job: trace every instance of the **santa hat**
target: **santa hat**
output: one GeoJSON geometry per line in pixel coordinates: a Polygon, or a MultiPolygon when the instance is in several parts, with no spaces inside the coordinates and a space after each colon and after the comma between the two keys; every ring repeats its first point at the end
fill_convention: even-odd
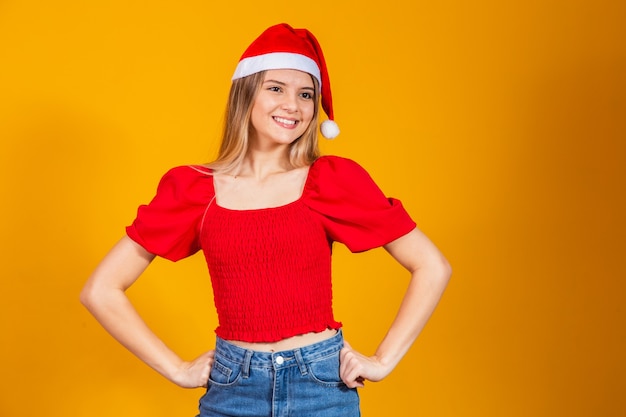
{"type": "Polygon", "coordinates": [[[267,28],[246,50],[241,57],[232,79],[242,78],[264,70],[279,69],[295,69],[309,73],[317,79],[321,90],[321,104],[329,120],[324,121],[320,127],[323,136],[329,139],[336,137],[339,133],[339,129],[334,120],[330,83],[326,65],[320,45],[312,33],[306,29],[295,29],[284,23],[267,28]]]}

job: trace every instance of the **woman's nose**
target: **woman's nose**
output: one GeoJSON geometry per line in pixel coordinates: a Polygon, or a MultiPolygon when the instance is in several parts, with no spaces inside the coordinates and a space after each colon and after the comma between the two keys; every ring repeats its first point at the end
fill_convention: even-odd
{"type": "Polygon", "coordinates": [[[282,106],[283,109],[291,112],[296,111],[298,108],[297,100],[297,96],[296,96],[289,94],[285,94],[282,106]]]}

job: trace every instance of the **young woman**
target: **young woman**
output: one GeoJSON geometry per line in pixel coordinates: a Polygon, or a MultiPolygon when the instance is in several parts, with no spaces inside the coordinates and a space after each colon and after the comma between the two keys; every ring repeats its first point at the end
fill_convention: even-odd
{"type": "Polygon", "coordinates": [[[357,390],[366,380],[379,381],[392,371],[424,327],[445,289],[451,271],[447,262],[430,240],[419,231],[398,200],[386,197],[359,164],[344,158],[318,155],[317,132],[319,102],[330,119],[322,124],[322,133],[329,138],[339,133],[333,117],[329,78],[321,49],[312,33],[283,24],[268,28],[246,50],[235,71],[228,104],[223,139],[217,160],[207,165],[175,167],[163,176],[152,202],[139,208],[136,219],[91,275],[80,296],[83,303],[111,335],[160,374],[181,387],[208,387],[200,402],[200,416],[360,416],[357,390]],[[145,324],[124,294],[157,255],[175,261],[201,250],[206,258],[214,291],[214,299],[219,321],[215,348],[187,362],[168,348],[145,324]],[[374,355],[367,357],[342,340],[341,325],[333,316],[331,281],[331,245],[339,241],[355,252],[383,246],[410,273],[411,279],[397,315],[374,355]]]}

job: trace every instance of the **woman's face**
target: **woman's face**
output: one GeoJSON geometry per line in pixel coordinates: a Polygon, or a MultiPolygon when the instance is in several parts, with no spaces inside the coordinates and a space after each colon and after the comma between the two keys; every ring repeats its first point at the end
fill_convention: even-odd
{"type": "Polygon", "coordinates": [[[315,87],[310,74],[296,70],[286,69],[282,70],[266,70],[264,81],[254,101],[251,114],[251,141],[258,146],[267,147],[290,144],[300,137],[306,130],[314,116],[315,87]]]}

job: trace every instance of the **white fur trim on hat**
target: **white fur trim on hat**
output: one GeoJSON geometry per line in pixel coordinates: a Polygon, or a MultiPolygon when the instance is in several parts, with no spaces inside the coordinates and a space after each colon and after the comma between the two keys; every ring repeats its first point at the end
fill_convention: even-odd
{"type": "Polygon", "coordinates": [[[321,79],[320,70],[314,60],[303,55],[292,53],[276,52],[244,58],[239,62],[232,78],[232,80],[245,77],[265,70],[280,69],[294,69],[309,73],[315,77],[321,85],[321,79]]]}

